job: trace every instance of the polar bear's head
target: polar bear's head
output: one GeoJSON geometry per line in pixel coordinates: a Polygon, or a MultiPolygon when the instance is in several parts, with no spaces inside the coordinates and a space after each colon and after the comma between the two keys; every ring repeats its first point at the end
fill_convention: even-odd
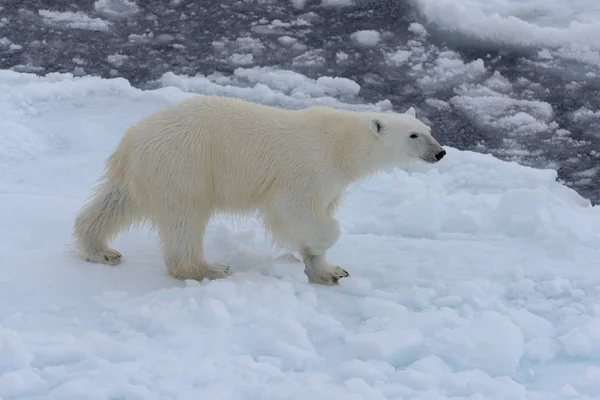
{"type": "Polygon", "coordinates": [[[405,113],[378,113],[370,118],[371,129],[376,138],[376,153],[381,162],[393,166],[404,167],[418,160],[428,163],[435,163],[441,160],[446,154],[444,148],[431,136],[431,128],[417,119],[414,108],[410,107],[405,113]]]}

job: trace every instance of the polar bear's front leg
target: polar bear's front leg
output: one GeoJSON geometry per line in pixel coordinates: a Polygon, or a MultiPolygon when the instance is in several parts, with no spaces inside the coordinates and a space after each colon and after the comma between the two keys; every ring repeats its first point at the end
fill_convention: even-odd
{"type": "Polygon", "coordinates": [[[330,264],[327,260],[326,253],[329,248],[333,247],[339,238],[341,233],[338,221],[325,210],[315,210],[310,208],[310,199],[296,198],[285,201],[281,200],[277,209],[278,214],[275,218],[272,214],[267,216],[270,227],[286,241],[295,243],[301,253],[305,267],[305,272],[308,278],[309,282],[328,285],[338,284],[339,279],[349,276],[348,272],[338,266],[330,264]]]}
{"type": "Polygon", "coordinates": [[[340,278],[349,276],[348,272],[336,265],[332,265],[327,261],[326,252],[330,248],[336,243],[340,236],[341,232],[338,221],[332,217],[325,217],[319,218],[315,215],[308,214],[303,221],[302,226],[306,236],[302,241],[301,252],[305,266],[305,272],[308,278],[309,282],[328,285],[337,285],[340,278]]]}

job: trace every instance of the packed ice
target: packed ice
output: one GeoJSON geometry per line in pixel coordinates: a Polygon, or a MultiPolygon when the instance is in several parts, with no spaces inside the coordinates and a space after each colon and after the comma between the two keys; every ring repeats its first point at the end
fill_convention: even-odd
{"type": "MultiPolygon", "coordinates": [[[[336,288],[307,284],[301,264],[272,247],[252,215],[241,221],[220,217],[211,222],[207,235],[207,257],[230,264],[234,274],[226,280],[181,283],[166,276],[154,233],[145,227],[118,236],[115,244],[127,257],[123,265],[115,268],[86,263],[73,253],[70,233],[73,219],[126,127],[161,106],[193,95],[209,93],[232,96],[293,109],[315,104],[358,110],[390,110],[389,103],[356,104],[360,86],[351,80],[325,76],[315,80],[290,71],[255,67],[237,69],[233,76],[164,76],[155,90],[134,89],[124,80],[53,74],[43,77],[8,71],[0,71],[1,174],[0,178],[0,251],[4,254],[0,282],[0,397],[8,399],[151,399],[176,398],[253,399],[257,398],[380,399],[416,398],[447,399],[592,399],[598,392],[600,274],[595,264],[600,255],[600,210],[556,180],[556,171],[529,168],[488,155],[447,148],[448,156],[434,166],[419,164],[406,171],[391,171],[352,186],[338,215],[344,232],[330,257],[354,273],[336,288]]],[[[549,118],[549,111],[542,105],[516,104],[538,118],[549,118]]],[[[499,78],[489,86],[501,91],[505,86],[499,78]]]]}
{"type": "Polygon", "coordinates": [[[494,0],[490,1],[472,0],[412,0],[429,23],[433,24],[446,31],[457,33],[470,40],[485,41],[488,45],[497,46],[542,47],[557,55],[593,63],[597,62],[600,46],[595,38],[600,34],[600,6],[595,0],[537,0],[524,2],[517,0],[494,0]]]}

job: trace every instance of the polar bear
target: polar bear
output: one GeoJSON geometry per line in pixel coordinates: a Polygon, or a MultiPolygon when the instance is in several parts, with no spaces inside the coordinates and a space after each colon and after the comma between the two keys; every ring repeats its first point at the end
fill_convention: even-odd
{"type": "Polygon", "coordinates": [[[429,127],[417,119],[413,107],[404,113],[360,112],[317,106],[296,110],[286,110],[233,98],[214,96],[194,96],[178,103],[165,106],[130,127],[106,162],[105,173],[91,200],[83,206],[75,220],[73,233],[77,247],[87,261],[115,265],[121,262],[121,253],[108,247],[109,241],[122,230],[137,222],[148,221],[157,229],[168,273],[179,279],[226,278],[229,266],[206,261],[203,254],[203,238],[208,220],[216,213],[234,213],[257,212],[274,242],[300,252],[309,282],[330,285],[338,284],[339,279],[349,276],[348,271],[327,261],[326,253],[340,238],[340,226],[334,215],[346,188],[353,182],[390,167],[405,168],[417,160],[435,164],[447,153],[432,136],[429,127]]]}

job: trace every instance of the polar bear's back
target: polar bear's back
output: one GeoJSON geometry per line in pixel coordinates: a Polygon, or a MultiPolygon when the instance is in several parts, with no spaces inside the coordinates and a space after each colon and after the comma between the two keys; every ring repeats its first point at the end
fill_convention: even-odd
{"type": "Polygon", "coordinates": [[[334,173],[335,154],[338,150],[331,141],[330,131],[321,128],[322,123],[317,115],[313,118],[300,111],[286,110],[248,102],[242,100],[212,96],[197,96],[164,108],[142,120],[128,130],[114,158],[126,163],[130,178],[147,193],[174,191],[200,196],[210,194],[210,202],[229,210],[243,209],[272,199],[292,182],[299,187],[313,184],[315,179],[327,179],[327,174],[334,173]]]}

